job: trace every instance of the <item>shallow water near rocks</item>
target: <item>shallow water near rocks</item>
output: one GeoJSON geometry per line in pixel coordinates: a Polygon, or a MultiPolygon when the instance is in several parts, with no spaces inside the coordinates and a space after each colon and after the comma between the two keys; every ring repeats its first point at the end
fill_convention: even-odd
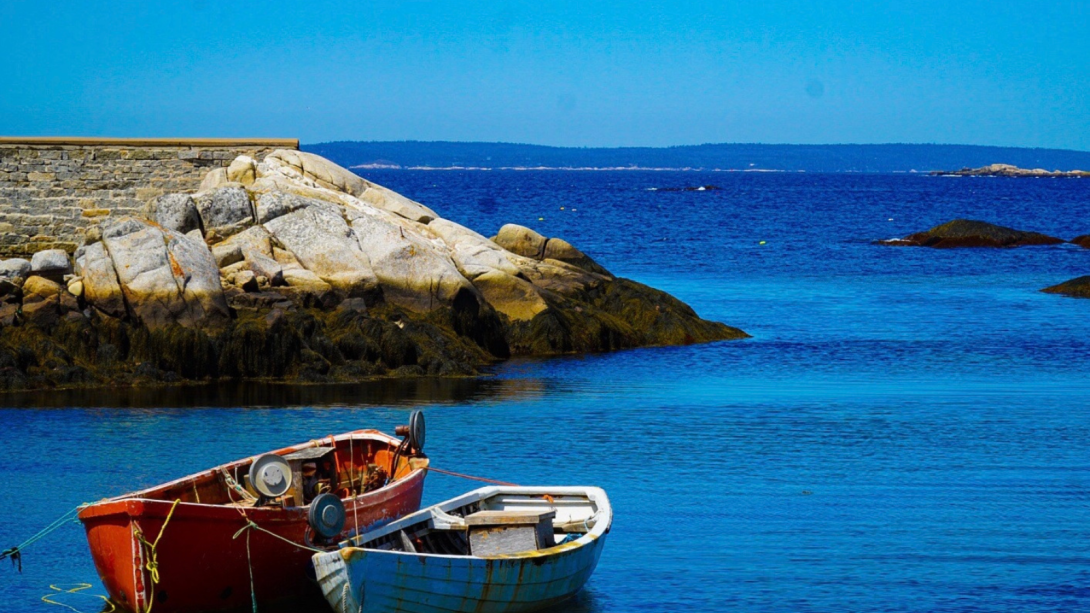
{"type": "MultiPolygon", "coordinates": [[[[875,246],[870,241],[904,235],[961,216],[1067,237],[1090,232],[1090,180],[947,179],[913,175],[853,175],[615,172],[465,172],[387,171],[366,175],[490,236],[506,221],[567,239],[614,272],[671,292],[703,314],[752,333],[752,340],[505,363],[484,380],[396,381],[329,387],[225,386],[0,397],[0,532],[0,547],[15,544],[78,503],[115,495],[268,449],[362,426],[390,431],[421,406],[428,416],[428,454],[440,468],[526,484],[595,484],[608,490],[616,519],[599,566],[586,591],[561,611],[1069,611],[1090,609],[1090,410],[1084,388],[1090,372],[1090,302],[1043,294],[1036,290],[1090,272],[1090,251],[1069,245],[1001,250],[934,250],[875,246]],[[722,190],[665,192],[647,188],[710,185],[722,190]]],[[[92,583],[88,591],[56,599],[86,611],[97,611],[101,592],[80,526],[70,525],[25,552],[23,573],[0,566],[0,587],[6,611],[58,610],[39,601],[51,584],[92,583]]],[[[477,484],[433,473],[426,484],[425,502],[438,502],[477,484]]]]}

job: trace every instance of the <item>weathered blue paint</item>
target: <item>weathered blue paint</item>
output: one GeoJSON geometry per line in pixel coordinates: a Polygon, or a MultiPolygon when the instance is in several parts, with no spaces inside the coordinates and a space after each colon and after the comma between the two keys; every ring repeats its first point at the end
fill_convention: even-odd
{"type": "Polygon", "coordinates": [[[611,523],[612,512],[604,492],[597,488],[569,487],[493,487],[478,490],[411,515],[345,543],[339,551],[314,555],[314,563],[319,582],[327,599],[338,613],[456,611],[491,613],[532,611],[569,598],[581,589],[594,571],[611,523]],[[504,556],[488,557],[420,554],[365,548],[354,546],[411,526],[426,524],[432,527],[450,525],[458,520],[446,512],[476,501],[491,509],[556,509],[555,525],[582,523],[589,530],[575,540],[546,549],[504,556]],[[542,498],[545,493],[553,497],[552,501],[542,498]]]}

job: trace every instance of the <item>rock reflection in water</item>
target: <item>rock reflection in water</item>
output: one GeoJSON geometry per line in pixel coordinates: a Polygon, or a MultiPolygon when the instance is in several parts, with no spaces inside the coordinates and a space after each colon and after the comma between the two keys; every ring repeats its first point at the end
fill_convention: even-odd
{"type": "Polygon", "coordinates": [[[515,379],[475,378],[439,378],[381,379],[353,384],[303,385],[267,383],[238,383],[135,388],[116,388],[85,390],[64,390],[52,392],[12,393],[0,395],[0,406],[11,408],[115,408],[128,409],[226,407],[268,408],[283,407],[326,407],[409,406],[538,397],[543,391],[543,382],[533,379],[515,379]]]}

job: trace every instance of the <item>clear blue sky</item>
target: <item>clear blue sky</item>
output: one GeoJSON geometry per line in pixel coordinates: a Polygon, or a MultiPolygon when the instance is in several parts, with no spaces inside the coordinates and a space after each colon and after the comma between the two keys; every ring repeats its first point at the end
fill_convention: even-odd
{"type": "Polygon", "coordinates": [[[0,73],[0,134],[120,136],[290,136],[309,142],[332,140],[467,140],[591,146],[694,144],[708,142],[829,143],[934,142],[1090,149],[1090,4],[1083,2],[835,2],[618,2],[505,2],[351,1],[241,2],[202,0],[171,2],[4,0],[0,5],[3,69],[0,73]]]}

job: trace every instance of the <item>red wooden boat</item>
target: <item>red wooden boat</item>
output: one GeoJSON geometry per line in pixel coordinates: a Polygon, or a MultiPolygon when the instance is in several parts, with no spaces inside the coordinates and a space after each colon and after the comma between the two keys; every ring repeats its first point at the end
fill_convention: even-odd
{"type": "Polygon", "coordinates": [[[77,517],[83,522],[97,572],[115,604],[134,613],[160,613],[252,609],[252,596],[263,610],[313,601],[325,608],[320,591],[310,579],[309,561],[314,548],[387,523],[419,509],[428,462],[423,452],[422,418],[418,440],[407,434],[405,442],[375,430],[362,430],[316,440],[272,452],[293,478],[283,497],[262,496],[248,475],[256,460],[270,460],[265,455],[243,459],[155,487],[99,502],[83,509],[77,517]],[[340,498],[344,506],[343,530],[337,525],[338,536],[323,538],[308,520],[312,499],[324,491],[340,498]]]}

